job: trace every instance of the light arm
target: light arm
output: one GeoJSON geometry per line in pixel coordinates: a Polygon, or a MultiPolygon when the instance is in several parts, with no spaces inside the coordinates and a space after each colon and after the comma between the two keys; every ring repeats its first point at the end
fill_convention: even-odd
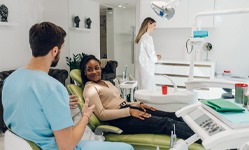
{"type": "MultiPolygon", "coordinates": [[[[193,31],[196,30],[197,25],[197,21],[198,17],[205,16],[210,16],[225,15],[236,14],[249,13],[249,8],[243,8],[239,9],[229,9],[225,10],[209,11],[204,11],[200,12],[195,15],[194,26],[193,24],[191,35],[192,33],[191,37],[193,38],[193,31]]],[[[192,53],[190,64],[189,76],[189,80],[193,80],[194,64],[194,58],[195,52],[195,48],[194,48],[192,53]]],[[[197,44],[198,40],[197,42],[194,42],[193,45],[197,44]]],[[[201,28],[199,27],[198,27],[199,29],[201,28]]]]}

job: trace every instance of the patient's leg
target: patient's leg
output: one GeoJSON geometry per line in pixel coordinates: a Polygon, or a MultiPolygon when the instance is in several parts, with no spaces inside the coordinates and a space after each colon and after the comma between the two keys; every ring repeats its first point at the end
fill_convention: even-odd
{"type": "Polygon", "coordinates": [[[170,135],[173,130],[173,124],[175,124],[176,128],[176,133],[178,137],[185,139],[193,135],[194,133],[185,123],[181,121],[175,120],[173,118],[167,117],[154,116],[152,115],[153,116],[144,120],[141,120],[137,118],[133,117],[128,117],[114,120],[110,121],[109,122],[110,125],[116,126],[122,129],[124,134],[125,133],[129,134],[144,133],[163,134],[165,134],[170,135]]]}

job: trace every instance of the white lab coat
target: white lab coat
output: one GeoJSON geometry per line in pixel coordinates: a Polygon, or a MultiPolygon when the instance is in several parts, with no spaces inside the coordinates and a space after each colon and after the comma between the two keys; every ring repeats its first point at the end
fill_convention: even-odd
{"type": "Polygon", "coordinates": [[[138,89],[145,89],[156,90],[155,79],[154,80],[155,64],[156,60],[157,62],[157,57],[154,49],[154,45],[152,37],[146,32],[141,38],[138,44],[137,51],[135,54],[136,61],[135,62],[135,77],[138,82],[138,89]]]}

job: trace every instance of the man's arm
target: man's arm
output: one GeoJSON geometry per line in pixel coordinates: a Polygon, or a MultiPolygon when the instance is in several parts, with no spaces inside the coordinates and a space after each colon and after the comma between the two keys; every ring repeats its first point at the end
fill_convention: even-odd
{"type": "Polygon", "coordinates": [[[89,119],[93,112],[95,106],[88,107],[89,102],[88,98],[87,100],[86,98],[84,107],[82,111],[83,111],[83,116],[79,122],[73,127],[69,127],[61,130],[55,131],[54,132],[55,138],[58,146],[60,150],[73,150],[74,148],[78,143],[82,137],[84,133],[86,127],[89,121],[89,119]]]}

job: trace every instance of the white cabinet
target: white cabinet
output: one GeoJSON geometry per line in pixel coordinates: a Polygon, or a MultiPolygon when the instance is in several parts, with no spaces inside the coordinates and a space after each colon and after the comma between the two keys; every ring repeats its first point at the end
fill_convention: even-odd
{"type": "MultiPolygon", "coordinates": [[[[161,60],[163,61],[158,61],[156,64],[155,75],[155,79],[157,87],[157,90],[161,90],[161,86],[164,85],[168,85],[170,91],[172,91],[173,85],[167,78],[163,77],[163,75],[166,75],[170,77],[175,83],[178,87],[178,90],[186,90],[186,86],[185,86],[184,82],[188,81],[189,71],[189,62],[187,61],[165,61],[161,60]]],[[[215,74],[215,63],[213,62],[196,62],[194,65],[194,78],[195,80],[202,79],[213,79],[215,74]]],[[[210,97],[208,95],[210,94],[208,89],[202,88],[204,89],[200,89],[196,90],[198,93],[198,98],[202,99],[210,97]]]]}
{"type": "MultiPolygon", "coordinates": [[[[162,18],[155,14],[155,12],[151,9],[150,4],[151,1],[154,1],[152,0],[140,0],[140,5],[139,10],[140,8],[140,14],[139,19],[141,24],[143,20],[147,17],[151,17],[156,20],[157,24],[157,28],[179,28],[192,27],[195,14],[198,12],[206,10],[214,10],[214,6],[215,4],[214,0],[181,0],[181,1],[175,8],[175,16],[169,20],[165,19],[162,18]]],[[[213,27],[213,17],[203,17],[202,23],[204,27],[213,27]]]]}

